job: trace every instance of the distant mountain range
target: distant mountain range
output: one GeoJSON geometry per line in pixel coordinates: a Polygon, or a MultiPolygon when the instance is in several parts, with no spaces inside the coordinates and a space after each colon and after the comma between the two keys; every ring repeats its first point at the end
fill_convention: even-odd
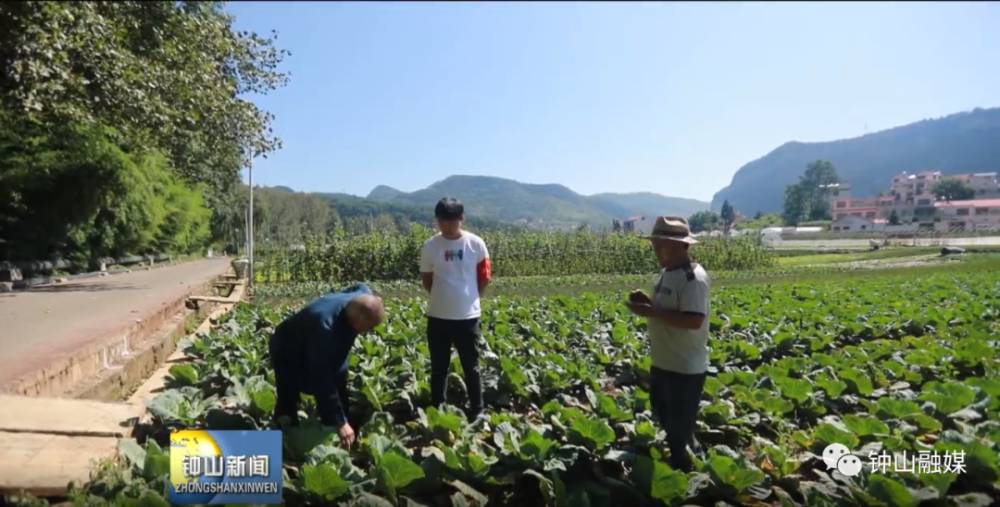
{"type": "Polygon", "coordinates": [[[946,175],[997,171],[1000,167],[1000,108],[978,109],[972,111],[954,114],[938,119],[930,119],[850,139],[816,143],[788,142],[761,158],[748,163],[736,172],[730,184],[715,194],[710,208],[719,212],[725,199],[743,213],[750,216],[759,211],[766,213],[781,211],[786,186],[795,183],[810,162],[821,159],[833,162],[842,180],[852,183],[854,197],[871,197],[889,187],[892,176],[904,171],[911,173],[924,170],[939,170],[946,175]]]}
{"type": "MultiPolygon", "coordinates": [[[[481,224],[514,223],[524,221],[536,223],[609,225],[613,219],[622,220],[632,216],[678,215],[687,217],[707,209],[720,210],[725,199],[746,216],[781,211],[785,187],[796,182],[809,163],[818,160],[829,160],[835,165],[842,180],[851,181],[855,197],[873,196],[889,187],[892,176],[904,171],[938,170],[947,175],[997,171],[1000,167],[1000,108],[980,109],[911,124],[850,139],[817,143],[788,142],[760,159],[747,163],[736,172],[730,185],[716,193],[711,203],[647,192],[581,195],[560,184],[528,184],[498,177],[454,175],[415,192],[406,192],[384,185],[377,186],[366,197],[326,193],[316,194],[328,200],[344,217],[388,215],[422,221],[429,217],[436,202],[446,196],[459,198],[466,204],[467,215],[481,224]]],[[[273,188],[290,191],[288,187],[273,188]]]]}
{"type": "Polygon", "coordinates": [[[532,222],[609,224],[613,218],[622,220],[635,215],[674,215],[687,216],[709,208],[709,203],[692,199],[665,196],[649,192],[629,193],[605,193],[588,196],[581,195],[560,184],[529,184],[496,177],[455,175],[435,183],[424,189],[408,193],[383,185],[376,186],[365,199],[372,201],[402,205],[420,206],[430,211],[442,197],[456,197],[464,203],[468,215],[508,222],[523,220],[532,222]]]}

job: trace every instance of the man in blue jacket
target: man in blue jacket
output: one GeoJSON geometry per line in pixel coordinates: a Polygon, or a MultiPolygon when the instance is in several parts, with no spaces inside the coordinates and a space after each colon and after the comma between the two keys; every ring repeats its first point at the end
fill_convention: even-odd
{"type": "Polygon", "coordinates": [[[275,374],[276,396],[275,419],[286,415],[294,425],[298,423],[297,413],[301,392],[314,396],[322,424],[336,428],[342,444],[347,448],[355,441],[355,433],[349,421],[349,397],[347,378],[350,352],[358,335],[370,331],[380,324],[386,312],[381,298],[374,296],[365,284],[359,284],[337,292],[328,294],[312,302],[278,325],[269,343],[270,357],[275,374]]]}

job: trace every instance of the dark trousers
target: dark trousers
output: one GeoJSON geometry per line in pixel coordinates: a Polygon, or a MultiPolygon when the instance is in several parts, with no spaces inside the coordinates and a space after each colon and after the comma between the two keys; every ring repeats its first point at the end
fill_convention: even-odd
{"type": "Polygon", "coordinates": [[[700,400],[707,374],[683,374],[652,367],[651,373],[650,401],[652,410],[667,435],[667,442],[670,453],[670,465],[677,470],[688,471],[692,470],[692,462],[688,452],[688,447],[697,452],[699,447],[694,435],[700,400]]]}
{"type": "MultiPolygon", "coordinates": [[[[288,417],[293,425],[298,425],[298,410],[301,393],[315,395],[310,388],[305,358],[291,357],[277,345],[278,340],[272,338],[269,344],[269,354],[275,377],[276,403],[273,416],[275,420],[282,416],[288,417]]],[[[350,404],[347,373],[345,369],[337,376],[337,391],[345,414],[350,420],[350,404]]]]}
{"type": "Polygon", "coordinates": [[[431,364],[431,375],[430,386],[433,406],[437,407],[446,402],[452,346],[457,350],[463,371],[469,399],[469,417],[477,417],[483,410],[482,386],[479,359],[478,343],[480,338],[480,319],[450,320],[428,317],[427,332],[431,364]]]}

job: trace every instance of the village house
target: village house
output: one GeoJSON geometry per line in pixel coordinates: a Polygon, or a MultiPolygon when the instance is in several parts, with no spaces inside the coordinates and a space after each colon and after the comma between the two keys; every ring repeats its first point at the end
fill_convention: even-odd
{"type": "Polygon", "coordinates": [[[989,173],[979,173],[960,175],[956,176],[956,178],[963,180],[976,192],[975,199],[996,198],[1000,198],[1000,181],[996,172],[989,173]]]}
{"type": "Polygon", "coordinates": [[[873,219],[879,217],[879,198],[851,198],[851,183],[843,182],[838,184],[833,184],[826,187],[830,189],[831,213],[834,220],[839,220],[848,217],[855,217],[873,219]]]}
{"type": "Polygon", "coordinates": [[[850,183],[846,182],[828,186],[831,190],[830,195],[831,214],[834,221],[831,225],[831,231],[880,230],[894,212],[902,225],[914,222],[935,222],[935,228],[954,228],[941,223],[966,223],[969,228],[995,227],[992,210],[994,206],[981,203],[994,199],[1000,199],[1000,186],[995,173],[979,173],[953,176],[967,182],[976,192],[976,198],[958,206],[948,203],[937,202],[932,191],[933,184],[945,177],[940,171],[924,171],[911,174],[903,172],[893,177],[889,191],[872,198],[852,198],[850,183]],[[859,217],[868,221],[853,220],[859,217]]]}
{"type": "MultiPolygon", "coordinates": [[[[647,235],[652,231],[656,218],[655,216],[638,215],[627,218],[621,222],[622,228],[622,232],[629,233],[637,233],[647,235]]],[[[737,210],[734,210],[733,226],[740,223],[748,220],[748,218],[737,210]]],[[[720,234],[727,232],[723,230],[720,234]]]]}
{"type": "Polygon", "coordinates": [[[655,222],[655,217],[649,217],[640,215],[627,218],[627,219],[622,222],[622,232],[631,233],[635,232],[640,234],[647,235],[651,232],[655,222]]]}
{"type": "Polygon", "coordinates": [[[873,231],[884,230],[888,224],[888,220],[884,218],[866,217],[852,215],[848,215],[837,219],[831,223],[831,230],[835,232],[860,231],[873,231]]]}
{"type": "Polygon", "coordinates": [[[941,220],[935,224],[935,228],[943,230],[962,228],[967,230],[1000,228],[1000,198],[993,199],[981,199],[944,202],[936,202],[934,205],[941,220]]]}

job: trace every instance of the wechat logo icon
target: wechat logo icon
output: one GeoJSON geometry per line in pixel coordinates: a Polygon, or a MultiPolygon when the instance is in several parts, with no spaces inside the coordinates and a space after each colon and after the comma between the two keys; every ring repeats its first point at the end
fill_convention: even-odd
{"type": "Polygon", "coordinates": [[[835,443],[827,446],[823,451],[822,458],[828,470],[835,469],[845,476],[850,477],[858,476],[864,466],[858,457],[851,454],[847,447],[842,444],[835,443]]]}

